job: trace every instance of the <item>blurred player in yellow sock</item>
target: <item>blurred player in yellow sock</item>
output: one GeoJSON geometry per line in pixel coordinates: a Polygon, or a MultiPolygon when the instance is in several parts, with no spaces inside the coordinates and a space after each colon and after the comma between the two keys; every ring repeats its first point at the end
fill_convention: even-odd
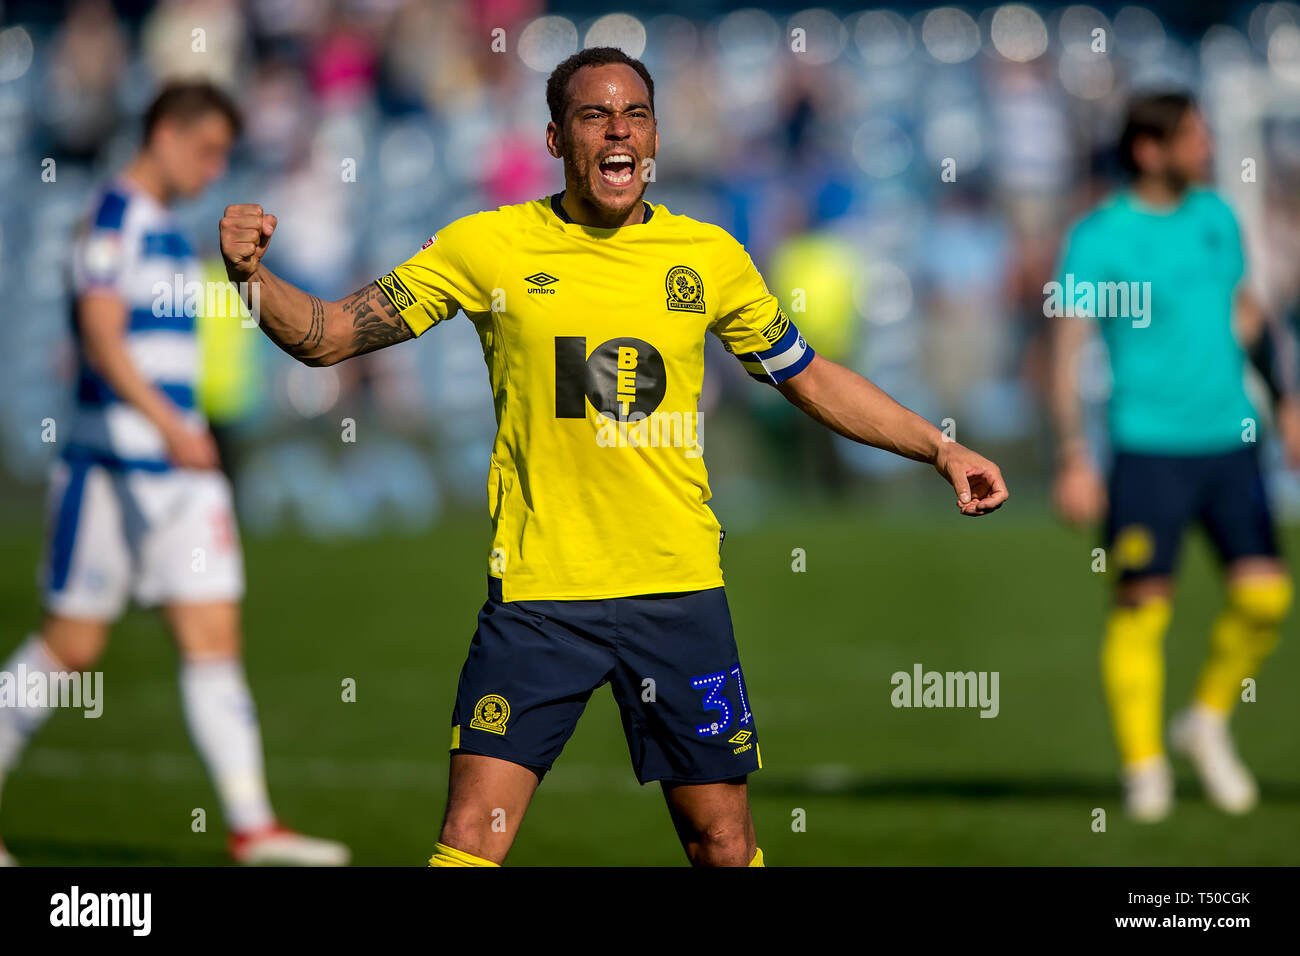
{"type": "Polygon", "coordinates": [[[1277,646],[1281,624],[1291,603],[1293,590],[1289,578],[1270,562],[1259,562],[1255,573],[1241,573],[1228,581],[1226,605],[1212,627],[1209,653],[1200,673],[1192,706],[1175,720],[1171,734],[1172,744],[1194,763],[1212,802],[1227,812],[1247,813],[1257,803],[1257,788],[1251,775],[1235,756],[1226,726],[1233,707],[1242,696],[1244,682],[1256,674],[1262,661],[1277,646]]]}
{"type": "Polygon", "coordinates": [[[1263,373],[1276,404],[1275,422],[1293,468],[1300,462],[1300,403],[1295,382],[1295,348],[1284,325],[1264,312],[1246,286],[1243,246],[1236,219],[1225,202],[1203,185],[1212,159],[1208,126],[1192,99],[1179,93],[1141,96],[1131,103],[1119,152],[1134,181],[1077,224],[1068,236],[1058,282],[1074,296],[1058,320],[1054,365],[1053,414],[1062,446],[1054,496],[1059,509],[1071,523],[1090,523],[1106,512],[1107,559],[1120,577],[1102,646],[1101,670],[1121,763],[1127,810],[1134,819],[1151,822],[1164,818],[1172,808],[1173,785],[1162,734],[1164,676],[1163,639],[1171,618],[1172,579],[1183,530],[1191,523],[1205,528],[1223,564],[1227,603],[1212,628],[1210,650],[1189,708],[1172,722],[1171,743],[1191,760],[1212,803],[1230,813],[1244,813],[1257,803],[1256,784],[1237,756],[1227,729],[1231,709],[1274,645],[1291,599],[1291,583],[1278,552],[1258,460],[1255,425],[1260,417],[1244,387],[1248,359],[1263,373]],[[1108,488],[1103,486],[1083,439],[1074,365],[1093,321],[1105,339],[1114,382],[1108,416],[1113,459],[1108,488]],[[1104,290],[1125,289],[1122,303],[1104,290]]]}

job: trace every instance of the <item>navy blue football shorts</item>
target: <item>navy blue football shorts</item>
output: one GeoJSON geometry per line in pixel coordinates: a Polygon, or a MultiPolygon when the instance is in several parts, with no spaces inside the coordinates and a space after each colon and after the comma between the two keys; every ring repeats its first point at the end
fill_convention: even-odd
{"type": "Polygon", "coordinates": [[[1121,579],[1171,574],[1175,568],[1184,528],[1195,523],[1203,527],[1220,559],[1226,563],[1245,557],[1278,555],[1278,545],[1256,451],[1254,445],[1224,453],[1197,455],[1157,455],[1117,452],[1109,479],[1109,511],[1106,527],[1107,548],[1112,564],[1120,569],[1121,579]]]}
{"type": "Polygon", "coordinates": [[[502,602],[500,580],[489,577],[489,588],[460,678],[452,719],[451,752],[486,755],[514,762],[543,775],[559,756],[593,692],[608,681],[621,713],[623,727],[636,778],[641,782],[710,783],[743,776],[761,767],[758,740],[723,588],[612,599],[502,602]]]}

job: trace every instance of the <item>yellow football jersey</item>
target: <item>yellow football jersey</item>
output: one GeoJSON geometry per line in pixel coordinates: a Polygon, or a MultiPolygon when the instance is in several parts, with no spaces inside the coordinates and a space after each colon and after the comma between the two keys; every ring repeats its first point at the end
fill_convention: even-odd
{"type": "Polygon", "coordinates": [[[478,331],[490,377],[498,426],[486,486],[494,530],[487,572],[501,579],[503,600],[594,599],[720,587],[719,524],[712,511],[698,413],[704,366],[705,332],[712,330],[756,379],[780,383],[807,366],[814,355],[773,297],[743,247],[724,230],[646,203],[646,222],[615,229],[587,227],[570,221],[556,196],[467,216],[439,231],[417,255],[376,281],[417,336],[463,309],[478,331]]]}

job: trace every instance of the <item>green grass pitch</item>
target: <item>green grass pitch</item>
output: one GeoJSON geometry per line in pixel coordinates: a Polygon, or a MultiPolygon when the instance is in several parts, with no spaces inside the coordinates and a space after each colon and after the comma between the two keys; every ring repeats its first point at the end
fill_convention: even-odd
{"type": "MultiPolygon", "coordinates": [[[[729,595],[766,767],[750,781],[759,841],[770,865],[949,864],[1300,864],[1300,653],[1294,619],[1258,684],[1258,701],[1242,705],[1234,722],[1244,757],[1260,777],[1263,804],[1248,818],[1227,818],[1204,803],[1186,765],[1177,764],[1179,803],[1169,822],[1139,828],[1123,819],[1096,665],[1108,582],[1089,570],[1092,536],[1064,531],[1032,507],[978,520],[816,509],[754,530],[730,530],[723,550],[729,595]],[[1000,672],[1000,715],[982,720],[975,709],[894,709],[889,675],[919,662],[927,669],[1000,672]],[[806,550],[806,572],[791,571],[793,548],[806,550]],[[1097,807],[1108,811],[1106,833],[1091,829],[1097,807]]],[[[299,538],[248,539],[247,660],[264,732],[270,783],[279,815],[298,829],[346,840],[358,864],[423,865],[435,840],[444,801],[449,717],[456,680],[482,599],[486,522],[460,518],[419,536],[324,544],[299,538]],[[356,703],[340,699],[344,678],[356,680],[356,703]]],[[[106,704],[101,720],[57,712],[7,782],[0,828],[11,850],[26,864],[222,864],[224,843],[215,798],[182,727],[172,650],[156,617],[134,610],[118,627],[104,662],[106,704]],[[191,831],[193,809],[208,811],[207,832],[191,831]]],[[[596,694],[566,751],[537,794],[509,862],[516,865],[683,865],[658,788],[634,783],[613,701],[606,687],[596,694]]],[[[1167,712],[1182,704],[1191,686],[1221,594],[1205,547],[1193,538],[1187,551],[1168,646],[1167,712]]],[[[35,524],[11,522],[0,542],[0,652],[6,655],[37,620],[32,582],[41,531],[35,524]]],[[[1300,550],[1300,532],[1287,533],[1291,554],[1300,550]]]]}

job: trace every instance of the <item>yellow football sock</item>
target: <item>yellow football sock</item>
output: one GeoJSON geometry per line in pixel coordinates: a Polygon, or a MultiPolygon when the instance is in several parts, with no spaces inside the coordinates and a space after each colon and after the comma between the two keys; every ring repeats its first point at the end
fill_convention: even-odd
{"type": "Polygon", "coordinates": [[[438,842],[435,847],[435,852],[428,862],[428,867],[500,867],[500,864],[481,858],[438,842]]]}
{"type": "Polygon", "coordinates": [[[1280,635],[1280,626],[1292,601],[1292,584],[1285,575],[1268,575],[1241,579],[1228,583],[1227,604],[1212,627],[1209,654],[1202,668],[1194,695],[1196,702],[1221,714],[1229,714],[1240,697],[1243,680],[1255,675],[1261,662],[1277,645],[1280,635]]]}
{"type": "Polygon", "coordinates": [[[1162,734],[1162,704],[1164,677],[1162,642],[1171,617],[1171,605],[1167,599],[1155,598],[1136,606],[1115,606],[1108,616],[1101,657],[1103,682],[1110,711],[1118,750],[1123,763],[1131,764],[1163,753],[1162,734]]]}
{"type": "Polygon", "coordinates": [[[750,867],[765,867],[764,859],[762,849],[757,847],[755,855],[748,865],[750,867]]]}

